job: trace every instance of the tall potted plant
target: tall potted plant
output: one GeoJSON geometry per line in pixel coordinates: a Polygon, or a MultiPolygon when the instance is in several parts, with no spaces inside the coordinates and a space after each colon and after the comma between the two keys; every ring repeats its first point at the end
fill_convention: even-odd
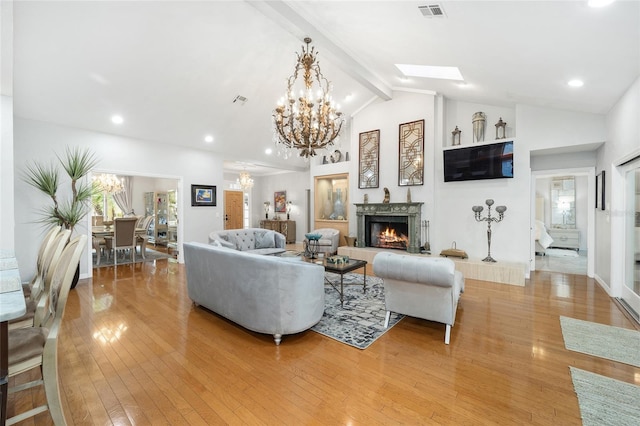
{"type": "MultiPolygon", "coordinates": [[[[54,162],[46,164],[34,162],[27,165],[24,177],[25,182],[41,191],[51,199],[52,204],[42,208],[40,213],[42,217],[40,222],[62,226],[73,233],[74,228],[90,211],[92,198],[100,188],[92,182],[88,182],[82,179],[96,166],[98,161],[93,153],[89,149],[76,147],[72,148],[67,147],[63,156],[56,154],[59,165],[54,162]],[[60,199],[58,192],[61,182],[61,172],[60,165],[70,180],[71,194],[69,198],[60,199]]],[[[72,288],[76,286],[79,276],[79,269],[78,267],[72,288]]]]}

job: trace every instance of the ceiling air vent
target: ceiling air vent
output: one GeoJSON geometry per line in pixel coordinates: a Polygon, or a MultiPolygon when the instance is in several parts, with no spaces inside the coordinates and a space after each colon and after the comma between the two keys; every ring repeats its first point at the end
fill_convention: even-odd
{"type": "Polygon", "coordinates": [[[242,105],[244,105],[247,101],[248,99],[245,97],[241,95],[238,95],[234,98],[233,103],[239,103],[242,105]]]}
{"type": "Polygon", "coordinates": [[[431,4],[423,6],[418,6],[418,8],[425,17],[430,17],[428,18],[436,17],[440,18],[446,16],[442,7],[440,4],[431,4]]]}

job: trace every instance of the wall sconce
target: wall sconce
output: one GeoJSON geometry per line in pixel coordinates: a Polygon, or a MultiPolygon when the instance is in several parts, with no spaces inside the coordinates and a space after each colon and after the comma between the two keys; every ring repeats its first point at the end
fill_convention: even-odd
{"type": "Polygon", "coordinates": [[[501,117],[500,116],[499,122],[495,124],[496,130],[496,139],[505,139],[506,137],[506,131],[505,131],[507,123],[503,121],[501,117]]]}
{"type": "Polygon", "coordinates": [[[475,216],[475,220],[479,222],[483,221],[487,221],[488,227],[487,233],[488,243],[488,256],[481,261],[488,262],[498,262],[492,258],[490,254],[491,238],[491,222],[498,222],[502,221],[504,216],[504,212],[507,210],[507,206],[496,206],[495,211],[499,214],[499,218],[492,217],[491,212],[491,207],[494,203],[494,199],[487,199],[485,202],[488,207],[488,213],[486,217],[481,217],[481,213],[483,210],[483,206],[473,206],[472,209],[475,216]]]}
{"type": "Polygon", "coordinates": [[[270,206],[270,202],[269,201],[265,201],[264,203],[265,219],[268,219],[268,215],[270,206]]]}
{"type": "Polygon", "coordinates": [[[457,125],[454,130],[453,132],[452,130],[452,146],[455,146],[460,145],[461,141],[460,140],[462,131],[460,131],[457,125]]]}
{"type": "Polygon", "coordinates": [[[290,218],[290,214],[292,210],[292,205],[293,205],[292,201],[288,201],[287,204],[287,220],[291,219],[290,218]]]}

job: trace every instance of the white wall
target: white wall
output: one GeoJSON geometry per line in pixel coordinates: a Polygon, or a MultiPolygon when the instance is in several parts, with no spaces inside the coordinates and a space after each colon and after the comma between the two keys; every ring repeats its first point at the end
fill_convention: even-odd
{"type": "Polygon", "coordinates": [[[484,141],[491,141],[495,139],[496,133],[496,129],[495,125],[501,117],[503,121],[507,123],[505,130],[506,138],[512,138],[516,137],[516,124],[515,109],[511,108],[492,106],[474,103],[469,103],[446,99],[444,100],[444,114],[445,128],[443,132],[444,137],[443,146],[452,146],[452,132],[456,126],[463,132],[460,135],[461,145],[469,145],[473,143],[473,127],[472,118],[473,114],[480,111],[485,113],[486,117],[484,141]]]}
{"type": "Polygon", "coordinates": [[[15,220],[14,211],[13,143],[13,16],[13,2],[3,0],[0,4],[0,171],[1,175],[0,184],[0,249],[14,250],[14,224],[15,220]]]}
{"type": "MultiPolygon", "coordinates": [[[[259,177],[255,179],[256,183],[251,191],[252,203],[251,217],[250,222],[252,227],[259,227],[259,222],[265,218],[264,207],[264,202],[269,200],[270,204],[269,220],[274,217],[273,207],[274,203],[274,192],[279,191],[286,191],[286,199],[293,202],[292,211],[290,215],[290,220],[296,221],[296,241],[301,243],[304,239],[304,235],[307,231],[307,213],[309,208],[306,204],[306,191],[310,189],[309,182],[309,171],[303,172],[291,172],[273,175],[259,177]]],[[[286,219],[286,213],[278,213],[279,219],[286,219]]]]}
{"type": "Polygon", "coordinates": [[[14,201],[14,171],[13,156],[14,152],[13,143],[13,98],[8,96],[0,96],[0,168],[1,172],[0,187],[0,198],[1,202],[0,211],[0,249],[9,250],[14,250],[15,242],[15,224],[14,201]]]}
{"type": "MultiPolygon", "coordinates": [[[[349,151],[351,160],[348,164],[348,171],[350,175],[349,222],[349,234],[357,235],[356,215],[353,203],[362,203],[366,193],[371,203],[381,202],[384,198],[383,188],[389,188],[391,202],[406,202],[407,189],[410,188],[413,202],[425,202],[422,208],[422,220],[433,220],[434,204],[433,206],[435,172],[433,167],[434,161],[435,129],[435,95],[405,92],[394,92],[393,99],[385,102],[379,101],[368,106],[353,117],[349,151]],[[419,186],[398,186],[399,124],[425,119],[424,140],[424,184],[419,186]],[[359,134],[365,132],[380,129],[380,163],[378,188],[358,189],[358,175],[359,134]]],[[[330,174],[318,167],[312,174],[330,174]]]]}
{"type": "MultiPolygon", "coordinates": [[[[595,143],[605,141],[605,125],[604,116],[563,111],[520,105],[514,110],[488,105],[470,104],[448,100],[442,104],[434,95],[398,92],[391,101],[373,103],[353,117],[351,140],[352,161],[349,166],[351,194],[350,202],[360,202],[366,192],[373,203],[383,199],[382,187],[389,187],[392,201],[403,202],[406,198],[406,188],[397,185],[398,163],[398,124],[425,117],[425,185],[410,187],[413,201],[424,201],[422,218],[430,221],[432,253],[436,254],[456,242],[457,247],[466,250],[471,258],[482,259],[487,255],[487,222],[476,223],[471,208],[475,204],[485,206],[485,200],[491,198],[496,204],[508,206],[504,220],[492,226],[492,256],[499,261],[514,261],[529,264],[531,257],[531,180],[530,151],[534,150],[595,143]],[[471,133],[471,114],[482,110],[487,116],[487,128],[484,141],[491,141],[495,135],[495,127],[490,127],[501,117],[509,123],[518,123],[517,138],[508,138],[514,141],[514,178],[483,181],[443,182],[442,146],[450,146],[450,132],[455,125],[471,133]],[[361,190],[357,188],[358,165],[357,158],[359,132],[381,129],[381,154],[380,187],[376,189],[361,190]],[[436,135],[442,135],[441,142],[435,143],[436,135]],[[439,114],[439,108],[444,108],[444,114],[439,114]]],[[[351,208],[350,231],[355,234],[355,214],[351,208]]],[[[507,135],[514,135],[517,131],[509,124],[507,135]]],[[[463,144],[472,143],[470,138],[462,138],[463,144]]],[[[312,174],[317,173],[312,166],[312,174]]]]}
{"type": "MultiPolygon", "coordinates": [[[[31,160],[48,162],[68,146],[90,147],[100,160],[97,169],[110,171],[117,174],[181,179],[183,183],[178,208],[182,216],[182,231],[179,235],[179,245],[184,241],[207,242],[207,235],[211,230],[222,229],[222,210],[220,194],[217,207],[190,207],[190,183],[221,185],[223,180],[223,159],[210,152],[161,144],[70,128],[16,117],[14,123],[14,163],[16,177],[23,171],[26,163],[31,160]]],[[[46,197],[19,179],[15,179],[16,254],[20,260],[20,271],[22,276],[30,276],[34,273],[38,244],[42,237],[42,227],[37,222],[37,210],[50,201],[46,197]]],[[[81,266],[81,277],[91,274],[91,253],[89,247],[81,266]]],[[[78,232],[88,232],[87,226],[79,226],[78,232]]]]}
{"type": "Polygon", "coordinates": [[[596,214],[596,238],[600,249],[596,258],[596,268],[597,278],[605,288],[611,287],[611,296],[620,296],[623,279],[622,273],[624,266],[622,262],[625,256],[622,252],[624,245],[624,227],[622,221],[624,216],[623,181],[616,166],[621,159],[633,153],[640,151],[640,106],[640,76],[636,80],[609,112],[606,117],[607,131],[607,144],[598,152],[598,171],[605,170],[607,174],[605,197],[606,211],[598,210],[596,214]]]}

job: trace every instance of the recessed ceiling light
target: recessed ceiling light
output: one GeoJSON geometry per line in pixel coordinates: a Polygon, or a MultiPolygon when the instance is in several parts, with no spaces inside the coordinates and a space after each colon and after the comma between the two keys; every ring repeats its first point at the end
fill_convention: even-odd
{"type": "Polygon", "coordinates": [[[472,86],[467,83],[463,81],[462,82],[456,83],[458,87],[465,89],[469,88],[472,86]]]}
{"type": "Polygon", "coordinates": [[[594,8],[598,8],[606,6],[611,4],[615,0],[588,0],[588,6],[594,8]]]}
{"type": "Polygon", "coordinates": [[[213,136],[209,135],[206,135],[204,139],[206,143],[212,143],[214,140],[213,136]]]}
{"type": "Polygon", "coordinates": [[[272,150],[271,148],[267,148],[266,150],[265,148],[265,154],[270,155],[271,155],[273,151],[272,150]]]}
{"type": "Polygon", "coordinates": [[[124,121],[122,116],[118,115],[114,115],[111,117],[111,121],[115,124],[122,124],[123,122],[124,121]]]}
{"type": "Polygon", "coordinates": [[[585,84],[584,83],[582,80],[576,79],[572,79],[574,80],[570,80],[567,84],[572,87],[581,87],[585,84]]]}
{"type": "Polygon", "coordinates": [[[354,96],[352,93],[350,93],[346,95],[344,99],[345,102],[348,102],[352,100],[354,96]]]}
{"type": "Polygon", "coordinates": [[[441,79],[463,80],[460,70],[456,67],[446,66],[427,66],[421,65],[399,64],[394,65],[406,76],[441,79]]]}

